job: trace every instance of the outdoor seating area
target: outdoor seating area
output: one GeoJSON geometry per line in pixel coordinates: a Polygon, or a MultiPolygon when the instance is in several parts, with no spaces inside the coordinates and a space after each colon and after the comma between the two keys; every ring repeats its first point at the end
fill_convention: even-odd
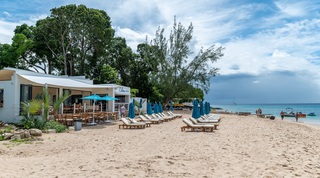
{"type": "Polygon", "coordinates": [[[106,121],[117,121],[119,117],[119,113],[117,112],[83,112],[81,113],[75,113],[55,114],[54,116],[54,120],[66,126],[73,126],[74,124],[74,120],[76,120],[81,119],[83,125],[87,125],[91,123],[102,124],[106,123],[106,121]]]}

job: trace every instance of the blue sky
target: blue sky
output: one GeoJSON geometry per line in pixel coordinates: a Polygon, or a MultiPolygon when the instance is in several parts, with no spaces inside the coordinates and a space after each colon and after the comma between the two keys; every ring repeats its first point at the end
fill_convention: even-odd
{"type": "Polygon", "coordinates": [[[83,4],[91,8],[105,10],[111,18],[113,28],[116,30],[116,35],[126,38],[128,44],[135,51],[136,45],[145,41],[146,37],[152,38],[158,26],[165,28],[167,33],[170,32],[174,15],[186,28],[192,21],[194,28],[194,34],[191,48],[197,53],[201,47],[206,48],[213,44],[225,47],[224,56],[216,63],[208,65],[220,68],[219,75],[211,79],[211,88],[205,99],[214,104],[230,104],[234,101],[240,104],[255,103],[320,103],[320,10],[320,2],[312,0],[237,0],[200,0],[196,1],[190,0],[111,0],[107,1],[95,0],[58,0],[54,1],[50,0],[1,0],[0,9],[0,43],[10,43],[15,27],[24,23],[34,25],[36,21],[50,15],[50,9],[69,4],[83,4]]]}

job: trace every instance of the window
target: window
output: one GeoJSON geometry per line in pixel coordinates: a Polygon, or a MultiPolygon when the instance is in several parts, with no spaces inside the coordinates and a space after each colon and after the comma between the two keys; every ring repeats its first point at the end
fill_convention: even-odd
{"type": "MultiPolygon", "coordinates": [[[[25,85],[21,84],[20,87],[20,103],[22,102],[26,102],[32,99],[32,86],[30,85],[25,85]]],[[[20,116],[22,112],[22,107],[20,107],[20,116]]]]}
{"type": "Polygon", "coordinates": [[[30,85],[21,85],[20,88],[20,102],[26,102],[32,99],[32,86],[30,85]]]}
{"type": "Polygon", "coordinates": [[[0,108],[2,108],[4,104],[4,89],[0,89],[0,108]]]}

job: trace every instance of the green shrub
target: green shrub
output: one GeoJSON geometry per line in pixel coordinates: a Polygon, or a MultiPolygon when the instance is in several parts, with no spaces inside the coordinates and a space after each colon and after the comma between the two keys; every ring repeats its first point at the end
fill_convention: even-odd
{"type": "Polygon", "coordinates": [[[45,128],[46,129],[55,129],[57,133],[59,133],[63,132],[67,129],[65,125],[63,125],[56,121],[52,120],[51,120],[47,122],[46,121],[45,128]]]}
{"type": "Polygon", "coordinates": [[[45,121],[39,119],[32,116],[29,118],[26,117],[19,121],[17,125],[20,127],[23,127],[25,129],[36,128],[42,130],[43,130],[45,125],[45,121]]]}
{"type": "Polygon", "coordinates": [[[7,133],[11,133],[11,132],[13,129],[13,125],[9,125],[5,128],[4,132],[7,133]]]}

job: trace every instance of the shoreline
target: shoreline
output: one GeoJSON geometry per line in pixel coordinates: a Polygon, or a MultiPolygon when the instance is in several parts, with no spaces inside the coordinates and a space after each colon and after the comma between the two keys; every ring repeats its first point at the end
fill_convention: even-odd
{"type": "MultiPolygon", "coordinates": [[[[39,177],[300,177],[315,177],[320,176],[320,163],[318,162],[320,153],[319,127],[314,128],[305,123],[296,123],[279,119],[272,120],[263,118],[258,118],[254,115],[242,116],[227,114],[223,114],[218,129],[213,132],[181,132],[180,127],[186,125],[179,119],[160,124],[153,124],[150,128],[142,129],[117,129],[120,122],[102,125],[85,127],[80,131],[74,131],[67,133],[43,134],[44,141],[27,144],[11,145],[9,141],[0,142],[0,160],[4,169],[0,173],[0,177],[39,177]]],[[[175,113],[182,113],[184,117],[189,117],[192,111],[175,111],[175,113]]]]}

